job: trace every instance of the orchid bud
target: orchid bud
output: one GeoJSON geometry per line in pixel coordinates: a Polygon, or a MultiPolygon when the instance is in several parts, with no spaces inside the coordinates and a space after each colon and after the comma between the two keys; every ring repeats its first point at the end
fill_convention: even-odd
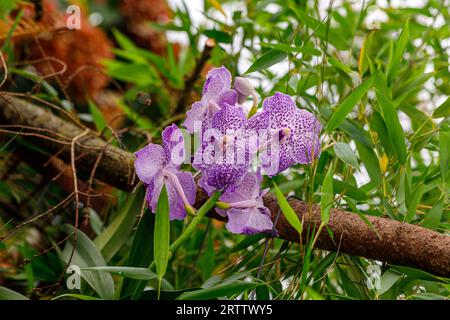
{"type": "Polygon", "coordinates": [[[234,88],[238,94],[238,103],[241,104],[246,100],[248,96],[252,95],[254,92],[254,88],[250,82],[246,79],[242,77],[236,77],[234,81],[234,88]]]}
{"type": "Polygon", "coordinates": [[[227,209],[231,208],[230,204],[226,203],[227,202],[217,201],[216,203],[216,207],[223,210],[227,210],[227,209]]]}
{"type": "Polygon", "coordinates": [[[196,212],[195,207],[194,209],[191,205],[187,204],[186,203],[185,208],[186,212],[188,215],[194,217],[192,216],[196,216],[196,212]]]}

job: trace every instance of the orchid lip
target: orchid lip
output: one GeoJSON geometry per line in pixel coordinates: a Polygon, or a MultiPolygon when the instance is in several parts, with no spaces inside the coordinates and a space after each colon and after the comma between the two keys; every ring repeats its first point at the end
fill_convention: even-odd
{"type": "Polygon", "coordinates": [[[250,199],[252,200],[246,200],[230,203],[227,204],[231,207],[229,208],[246,208],[257,207],[261,206],[261,203],[255,199],[250,199]]]}
{"type": "Polygon", "coordinates": [[[172,172],[168,170],[164,170],[164,177],[174,185],[177,192],[183,202],[184,206],[187,207],[192,207],[188,200],[184,191],[181,185],[177,176],[172,172]]]}
{"type": "Polygon", "coordinates": [[[286,127],[279,131],[279,139],[280,143],[282,143],[286,141],[290,136],[292,132],[292,130],[290,128],[286,127]]]}

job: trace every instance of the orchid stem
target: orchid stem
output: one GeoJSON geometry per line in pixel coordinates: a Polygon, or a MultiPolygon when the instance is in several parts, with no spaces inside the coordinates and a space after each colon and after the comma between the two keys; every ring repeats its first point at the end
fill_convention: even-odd
{"type": "Polygon", "coordinates": [[[197,213],[190,223],[186,229],[176,241],[171,244],[169,248],[170,254],[173,254],[191,235],[195,230],[197,226],[205,215],[215,206],[216,202],[221,195],[221,191],[216,191],[203,205],[197,212],[197,213]]]}

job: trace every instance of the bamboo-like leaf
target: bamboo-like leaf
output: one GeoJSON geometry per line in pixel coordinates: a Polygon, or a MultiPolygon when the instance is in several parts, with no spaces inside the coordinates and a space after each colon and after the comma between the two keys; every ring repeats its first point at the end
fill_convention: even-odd
{"type": "Polygon", "coordinates": [[[152,272],[148,268],[130,267],[122,267],[106,266],[101,267],[85,267],[80,270],[91,270],[95,271],[106,272],[128,278],[138,280],[146,280],[157,279],[158,275],[152,272]]]}
{"type": "Polygon", "coordinates": [[[449,97],[433,112],[432,117],[434,118],[449,117],[450,115],[450,97],[449,97]]]}
{"type": "Polygon", "coordinates": [[[256,60],[248,69],[245,73],[246,74],[247,74],[258,71],[264,70],[279,62],[283,61],[287,56],[287,53],[282,51],[271,49],[263,55],[256,60]]]}
{"type": "Polygon", "coordinates": [[[440,157],[440,161],[441,177],[443,181],[446,181],[447,174],[450,163],[450,131],[447,131],[443,130],[439,132],[439,139],[440,157]]]}
{"type": "Polygon", "coordinates": [[[359,167],[358,166],[358,161],[355,154],[348,144],[343,142],[337,142],[334,147],[334,150],[337,156],[342,160],[355,168],[359,167]]]}
{"type": "Polygon", "coordinates": [[[406,22],[398,41],[395,42],[395,48],[394,53],[391,60],[389,62],[387,70],[388,79],[393,79],[397,73],[398,71],[398,67],[400,63],[407,44],[409,40],[410,35],[409,32],[409,18],[406,22]]]}
{"type": "Polygon", "coordinates": [[[97,105],[90,99],[88,99],[88,104],[89,110],[91,114],[96,128],[98,132],[103,132],[107,125],[107,123],[102,113],[99,109],[97,105]]]}
{"type": "Polygon", "coordinates": [[[300,236],[302,232],[303,228],[302,224],[299,219],[297,215],[288,202],[275,182],[273,182],[276,197],[279,205],[282,211],[282,212],[286,219],[293,228],[296,229],[300,236]]]}
{"type": "Polygon", "coordinates": [[[161,191],[157,206],[155,223],[154,238],[154,256],[157,273],[159,279],[162,279],[166,272],[169,258],[170,225],[168,196],[167,195],[166,187],[164,186],[161,191]]]}
{"type": "Polygon", "coordinates": [[[338,106],[328,121],[326,127],[327,132],[331,131],[338,127],[345,119],[348,114],[354,107],[362,98],[372,86],[376,75],[373,75],[367,79],[347,96],[338,106]]]}
{"type": "Polygon", "coordinates": [[[235,295],[254,288],[259,284],[254,282],[235,281],[234,283],[226,284],[220,284],[216,286],[202,289],[194,291],[186,292],[180,295],[176,300],[202,300],[213,299],[223,297],[228,297],[232,295],[235,295]]]}
{"type": "Polygon", "coordinates": [[[321,215],[322,223],[328,223],[330,217],[330,213],[334,196],[333,191],[333,169],[331,165],[323,181],[321,191],[321,215]]]}
{"type": "Polygon", "coordinates": [[[436,230],[440,223],[443,211],[444,206],[442,205],[444,204],[442,200],[436,203],[425,215],[422,225],[423,226],[430,229],[435,230],[436,230]]]}
{"type": "Polygon", "coordinates": [[[137,217],[139,215],[145,195],[145,189],[141,186],[133,193],[129,194],[127,200],[119,210],[115,218],[108,226],[94,241],[96,245],[101,251],[107,262],[115,255],[128,239],[137,217]]]}
{"type": "Polygon", "coordinates": [[[407,156],[406,145],[405,140],[405,136],[398,117],[397,111],[391,100],[380,91],[376,89],[376,93],[378,104],[382,112],[382,116],[386,125],[387,130],[391,141],[395,149],[394,150],[400,163],[405,164],[407,156]]]}

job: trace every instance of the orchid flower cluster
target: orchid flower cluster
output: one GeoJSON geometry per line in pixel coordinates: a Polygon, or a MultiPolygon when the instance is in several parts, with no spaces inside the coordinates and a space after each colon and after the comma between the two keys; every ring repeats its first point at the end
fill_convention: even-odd
{"type": "Polygon", "coordinates": [[[215,209],[218,213],[228,218],[226,226],[229,231],[239,234],[253,234],[272,230],[273,226],[269,209],[264,206],[263,197],[269,190],[261,190],[262,175],[274,176],[295,164],[309,164],[320,155],[320,138],[321,124],[312,113],[298,108],[291,96],[278,92],[263,101],[262,111],[257,112],[258,101],[254,89],[248,80],[236,76],[232,87],[232,78],[230,73],[224,66],[210,70],[205,81],[201,99],[193,104],[187,114],[184,122],[185,132],[174,124],[166,127],[162,133],[162,146],[151,143],[136,153],[135,167],[136,173],[147,189],[147,201],[151,210],[155,212],[160,192],[165,184],[169,200],[170,219],[183,220],[187,214],[195,215],[194,205],[197,185],[193,173],[181,170],[182,164],[190,163],[201,176],[197,183],[209,195],[216,191],[222,192],[215,209]],[[190,154],[191,146],[186,146],[192,134],[198,140],[193,157],[190,154]],[[243,104],[250,95],[253,99],[253,108],[247,113],[243,104]]]}

